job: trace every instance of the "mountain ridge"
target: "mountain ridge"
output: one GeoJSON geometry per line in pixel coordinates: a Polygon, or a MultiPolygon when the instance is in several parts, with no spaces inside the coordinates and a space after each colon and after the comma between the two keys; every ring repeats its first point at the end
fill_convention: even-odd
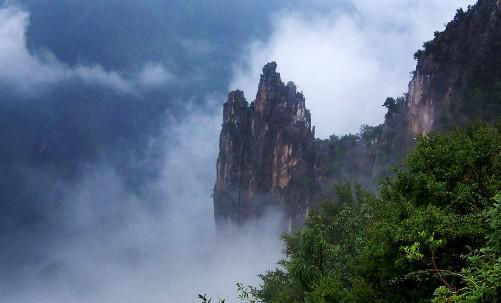
{"type": "Polygon", "coordinates": [[[434,132],[445,132],[456,126],[479,120],[494,123],[501,114],[501,40],[501,0],[480,0],[466,10],[458,9],[455,17],[442,32],[436,32],[433,40],[425,43],[414,55],[417,63],[406,94],[396,99],[388,97],[383,105],[387,108],[384,123],[378,126],[363,126],[360,134],[340,137],[334,136],[326,140],[315,139],[310,114],[306,109],[304,96],[296,92],[294,83],[283,85],[275,62],[268,63],[263,69],[256,98],[242,114],[243,102],[232,110],[237,116],[231,114],[228,109],[235,95],[244,100],[243,93],[239,91],[232,92],[224,106],[224,121],[221,135],[214,200],[216,222],[219,229],[259,218],[259,212],[241,211],[241,193],[245,195],[246,208],[278,208],[284,211],[287,222],[283,230],[290,230],[295,226],[301,225],[311,209],[317,207],[324,196],[332,194],[332,184],[346,182],[359,183],[368,188],[376,188],[374,180],[391,174],[391,168],[400,165],[403,156],[415,146],[415,138],[434,132]],[[301,110],[308,129],[305,133],[292,131],[290,121],[301,110]],[[261,156],[252,158],[231,151],[236,150],[250,152],[248,145],[264,147],[253,151],[261,156]],[[289,144],[297,139],[301,142],[294,146],[294,154],[286,155],[279,161],[275,158],[282,152],[288,152],[289,144]],[[239,125],[239,132],[229,136],[229,126],[232,122],[239,125]],[[263,177],[259,186],[251,185],[254,179],[248,175],[263,177]],[[278,130],[290,136],[285,140],[275,137],[278,130]],[[299,107],[290,107],[296,95],[300,97],[299,107]],[[259,136],[253,136],[256,130],[255,121],[259,121],[259,136]],[[274,158],[269,166],[263,159],[268,157],[274,158]],[[239,124],[242,120],[250,121],[250,125],[239,124]],[[284,117],[291,119],[288,123],[283,123],[284,117]],[[276,182],[277,175],[284,183],[276,182]],[[299,165],[286,166],[296,161],[299,165]],[[234,165],[240,161],[246,165],[234,165]],[[246,181],[241,182],[242,175],[246,181]],[[289,107],[283,106],[289,102],[289,107]]]}

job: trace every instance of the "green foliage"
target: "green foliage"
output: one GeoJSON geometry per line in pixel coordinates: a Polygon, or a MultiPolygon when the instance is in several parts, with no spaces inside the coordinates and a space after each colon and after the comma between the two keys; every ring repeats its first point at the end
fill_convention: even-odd
{"type": "Polygon", "coordinates": [[[364,191],[357,185],[353,190],[351,184],[337,186],[337,198],[336,203],[324,203],[321,212],[313,212],[306,223],[306,228],[291,235],[284,235],[286,259],[281,262],[282,267],[286,270],[278,269],[262,276],[263,286],[254,294],[263,302],[279,303],[284,302],[346,302],[361,301],[369,296],[370,288],[366,282],[355,275],[357,264],[353,262],[355,256],[359,253],[362,246],[363,232],[370,217],[369,209],[365,207],[375,197],[364,191]]]}
{"type": "Polygon", "coordinates": [[[471,213],[483,208],[490,203],[490,199],[501,185],[501,179],[499,179],[500,155],[500,135],[498,129],[490,128],[483,125],[471,126],[463,130],[455,129],[449,136],[441,136],[437,135],[421,138],[415,151],[410,154],[407,162],[408,170],[400,173],[394,185],[396,191],[402,192],[406,199],[417,205],[430,203],[447,209],[455,213],[471,213]]]}
{"type": "Polygon", "coordinates": [[[359,133],[355,135],[351,134],[339,137],[334,135],[328,140],[317,141],[316,168],[316,173],[323,180],[329,181],[329,184],[322,184],[325,188],[330,187],[331,183],[360,182],[365,185],[374,184],[370,178],[372,170],[372,164],[379,146],[379,141],[383,128],[383,124],[375,127],[362,125],[359,133]]]}
{"type": "Polygon", "coordinates": [[[256,297],[257,293],[257,289],[255,287],[249,286],[245,286],[240,283],[235,284],[237,287],[238,297],[242,302],[255,303],[260,303],[263,302],[256,297]]]}
{"type": "Polygon", "coordinates": [[[387,97],[383,105],[385,107],[389,110],[391,110],[395,105],[396,107],[396,100],[394,98],[390,97],[387,97]]]}
{"type": "MultiPolygon", "coordinates": [[[[212,303],[212,298],[207,298],[207,294],[200,294],[199,293],[198,298],[200,301],[200,303],[212,303]]],[[[220,299],[216,302],[219,303],[225,303],[225,301],[224,299],[220,299]]]]}
{"type": "Polygon", "coordinates": [[[493,199],[495,203],[487,212],[487,217],[486,221],[489,226],[490,233],[488,233],[486,237],[488,241],[488,245],[491,250],[498,254],[501,254],[501,232],[500,234],[501,228],[501,194],[498,193],[493,199]]]}
{"type": "Polygon", "coordinates": [[[285,259],[281,262],[282,268],[262,275],[262,286],[251,291],[260,302],[284,303],[289,302],[414,302],[489,302],[498,296],[501,283],[500,259],[501,245],[501,196],[495,196],[501,189],[501,133],[499,129],[479,124],[462,129],[456,129],[448,135],[433,135],[418,139],[417,148],[408,156],[405,168],[397,173],[395,177],[385,179],[381,184],[380,195],[376,197],[364,191],[358,186],[353,189],[350,185],[338,186],[336,199],[325,203],[320,211],[312,213],[304,229],[285,237],[285,259]]]}
{"type": "Polygon", "coordinates": [[[360,135],[359,133],[362,142],[374,144],[374,142],[378,140],[381,136],[383,126],[381,125],[375,127],[367,125],[362,125],[360,129],[360,135]]]}
{"type": "Polygon", "coordinates": [[[466,284],[464,288],[454,292],[443,289],[437,289],[435,296],[435,302],[445,302],[449,301],[470,303],[471,302],[496,302],[501,296],[501,236],[500,232],[501,224],[501,193],[494,197],[495,204],[486,210],[485,215],[488,229],[485,237],[487,241],[486,246],[477,250],[468,257],[468,266],[464,268],[461,273],[466,284]]]}
{"type": "Polygon", "coordinates": [[[461,130],[457,128],[448,135],[434,135],[424,138],[419,138],[416,149],[408,156],[406,169],[399,172],[396,177],[383,182],[381,190],[381,207],[375,210],[377,218],[371,228],[366,259],[367,271],[361,274],[369,274],[383,287],[378,290],[385,297],[385,301],[402,301],[413,302],[428,301],[433,295],[432,290],[437,289],[437,296],[443,295],[446,289],[454,296],[469,283],[463,271],[470,266],[469,258],[476,251],[484,247],[487,239],[486,213],[493,205],[492,197],[501,189],[501,175],[499,170],[501,149],[501,130],[483,125],[474,125],[461,130]],[[375,260],[380,264],[384,264],[385,270],[375,269],[369,264],[375,260]],[[408,293],[400,293],[393,290],[406,286],[408,293]],[[384,289],[391,289],[390,294],[384,289]]]}
{"type": "Polygon", "coordinates": [[[447,135],[432,135],[418,139],[416,149],[408,155],[405,167],[393,177],[388,177],[381,182],[379,195],[375,196],[362,190],[360,186],[343,185],[337,187],[337,199],[324,203],[320,211],[312,212],[303,229],[285,237],[285,259],[280,262],[280,268],[262,275],[262,285],[257,288],[239,286],[240,298],[249,303],[395,302],[496,302],[501,295],[501,129],[479,124],[462,129],[456,129],[447,135]]]}

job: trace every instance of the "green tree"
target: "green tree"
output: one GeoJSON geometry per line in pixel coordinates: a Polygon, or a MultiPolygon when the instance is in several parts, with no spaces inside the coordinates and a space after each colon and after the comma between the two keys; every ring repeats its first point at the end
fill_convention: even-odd
{"type": "Polygon", "coordinates": [[[379,194],[375,196],[362,190],[359,186],[342,185],[337,187],[337,197],[324,203],[319,212],[312,212],[303,229],[284,237],[285,257],[278,268],[261,276],[262,284],[256,288],[239,286],[240,298],[249,303],[396,302],[496,302],[501,296],[501,190],[501,128],[478,124],[443,135],[439,134],[418,138],[417,148],[408,155],[405,166],[393,176],[381,181],[379,194]]]}

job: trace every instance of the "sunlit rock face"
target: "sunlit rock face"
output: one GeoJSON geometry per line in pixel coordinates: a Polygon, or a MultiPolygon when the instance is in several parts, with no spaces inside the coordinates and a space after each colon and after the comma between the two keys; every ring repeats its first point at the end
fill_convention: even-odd
{"type": "Polygon", "coordinates": [[[223,123],[220,138],[220,151],[217,163],[217,179],[214,191],[214,203],[216,224],[219,230],[228,230],[234,225],[239,225],[258,219],[269,211],[279,211],[283,216],[283,229],[287,230],[303,221],[311,201],[311,185],[314,181],[313,172],[314,155],[313,151],[314,129],[311,125],[310,111],[306,109],[304,95],[296,91],[296,86],[291,82],[285,85],[276,71],[277,65],[273,62],[264,66],[255,101],[248,104],[242,91],[233,91],[229,95],[223,111],[223,123]]]}
{"type": "Polygon", "coordinates": [[[409,97],[408,101],[409,109],[409,126],[413,134],[427,135],[431,131],[434,120],[434,106],[433,101],[435,96],[432,95],[433,91],[431,89],[432,84],[431,83],[432,75],[424,75],[416,71],[416,75],[409,85],[409,97]]]}

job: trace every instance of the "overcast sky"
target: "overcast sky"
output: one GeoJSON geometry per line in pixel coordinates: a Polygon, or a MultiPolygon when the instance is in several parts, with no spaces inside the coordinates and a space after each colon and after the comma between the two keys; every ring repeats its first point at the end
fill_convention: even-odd
{"type": "Polygon", "coordinates": [[[284,81],[294,81],[304,93],[319,137],[358,132],[361,124],[383,123],[384,109],[381,105],[387,96],[398,97],[404,93],[414,66],[413,53],[451,18],[458,7],[473,4],[474,0],[337,0],[205,0],[7,0],[0,8],[0,163],[0,248],[0,302],[161,302],[192,303],[199,291],[227,297],[234,295],[234,282],[257,282],[256,275],[273,266],[280,252],[280,241],[271,221],[261,224],[260,241],[236,242],[222,250],[215,241],[211,193],[214,182],[222,106],[230,89],[243,89],[249,102],[254,99],[262,66],[270,61],[276,61],[284,81]]]}
{"type": "Polygon", "coordinates": [[[357,132],[361,124],[375,125],[383,121],[384,109],[381,105],[388,96],[398,97],[406,91],[410,73],[414,68],[413,53],[438,30],[453,17],[457,8],[473,4],[475,0],[395,0],[373,1],[366,0],[312,1],[214,1],[190,2],[174,1],[168,4],[154,0],[140,2],[125,1],[119,5],[112,1],[46,1],[6,1],[0,12],[0,80],[2,84],[25,94],[32,94],[71,80],[108,87],[123,93],[136,94],[160,87],[178,91],[183,96],[219,93],[224,96],[231,89],[243,89],[248,100],[254,99],[262,65],[273,60],[277,62],[284,81],[293,80],[305,94],[319,137],[357,132]]]}

